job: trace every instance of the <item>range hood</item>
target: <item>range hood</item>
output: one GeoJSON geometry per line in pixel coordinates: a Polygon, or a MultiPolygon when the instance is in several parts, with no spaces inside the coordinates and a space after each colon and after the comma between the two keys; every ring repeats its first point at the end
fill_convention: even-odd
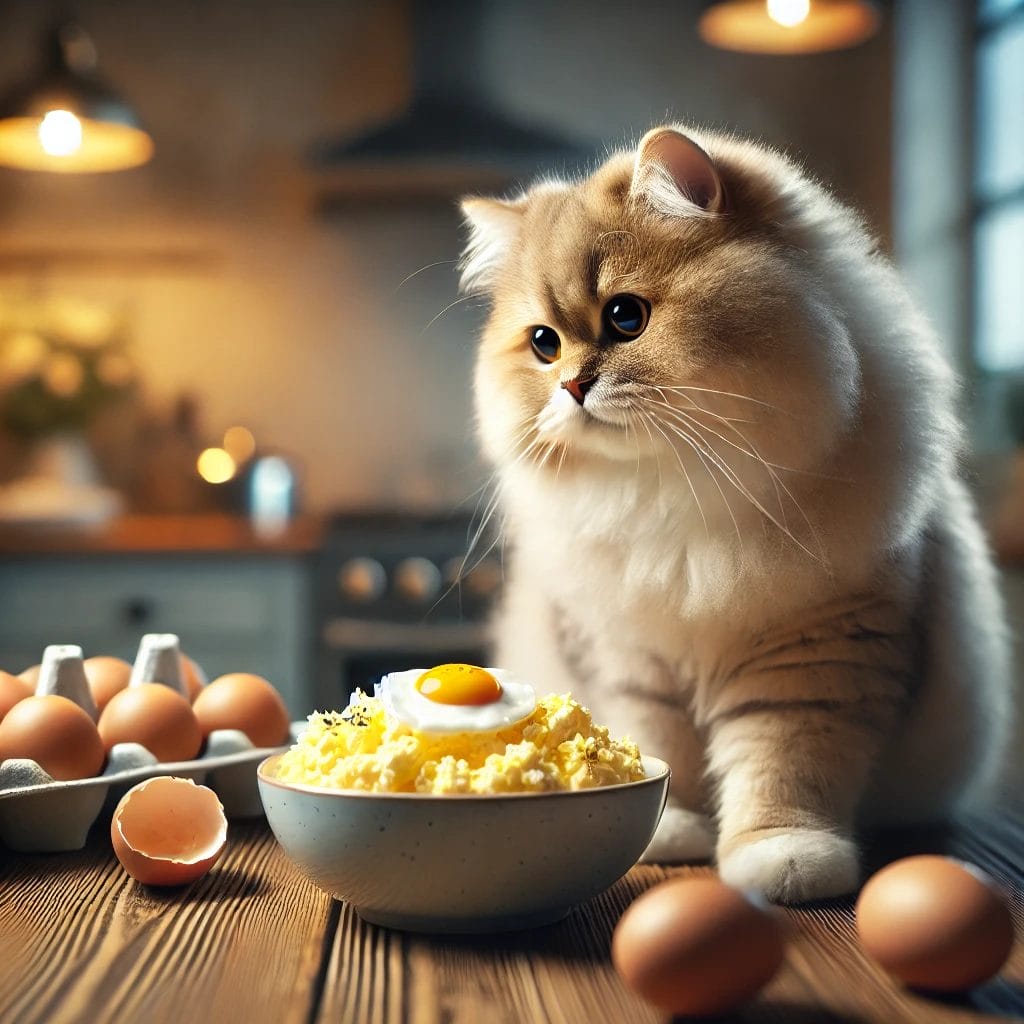
{"type": "Polygon", "coordinates": [[[478,0],[409,0],[413,58],[411,98],[404,112],[356,137],[328,139],[314,146],[310,162],[319,175],[321,207],[346,207],[368,201],[421,201],[428,198],[450,199],[463,192],[499,189],[550,170],[574,172],[592,160],[598,149],[511,114],[489,95],[481,69],[483,34],[488,5],[478,0]]]}

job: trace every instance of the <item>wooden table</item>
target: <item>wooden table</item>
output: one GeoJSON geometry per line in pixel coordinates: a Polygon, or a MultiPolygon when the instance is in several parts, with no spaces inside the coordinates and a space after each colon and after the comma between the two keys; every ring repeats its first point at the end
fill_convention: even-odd
{"type": "MultiPolygon", "coordinates": [[[[633,897],[667,875],[711,869],[638,867],[607,892],[556,926],[531,932],[483,938],[421,937],[364,925],[346,905],[333,901],[297,874],[262,820],[232,824],[228,851],[211,874],[183,891],[150,890],[128,879],[111,853],[102,816],[85,850],[68,854],[16,855],[0,849],[0,1020],[6,1024],[131,1022],[189,1024],[201,1022],[353,1022],[357,1024],[630,1024],[664,1019],[626,991],[608,960],[609,942],[615,922],[633,897]]],[[[856,948],[849,900],[788,912],[794,927],[785,965],[762,995],[730,1020],[823,1024],[828,1021],[932,1024],[1024,1018],[1024,943],[1020,942],[1000,978],[959,999],[939,1000],[908,994],[889,981],[856,948]]],[[[1013,889],[1018,936],[1024,936],[1021,863],[1024,852],[1024,823],[1011,821],[971,824],[953,833],[905,835],[868,848],[875,861],[900,853],[943,849],[980,864],[1013,889]]]]}

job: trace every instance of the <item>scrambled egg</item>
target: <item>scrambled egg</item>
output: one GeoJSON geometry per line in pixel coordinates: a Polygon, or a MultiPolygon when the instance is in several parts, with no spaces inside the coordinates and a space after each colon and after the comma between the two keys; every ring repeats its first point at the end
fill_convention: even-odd
{"type": "Polygon", "coordinates": [[[279,759],[277,777],[282,781],[323,787],[374,792],[414,792],[430,794],[491,794],[575,790],[636,781],[645,777],[637,746],[629,740],[612,740],[607,728],[594,724],[589,710],[566,694],[543,697],[529,716],[512,726],[496,732],[438,735],[417,731],[387,715],[380,699],[358,692],[344,712],[313,713],[295,745],[279,759]]]}

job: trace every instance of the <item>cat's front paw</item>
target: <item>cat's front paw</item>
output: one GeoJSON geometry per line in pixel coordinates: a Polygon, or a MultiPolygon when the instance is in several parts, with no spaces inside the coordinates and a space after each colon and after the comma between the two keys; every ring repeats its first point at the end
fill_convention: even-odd
{"type": "Polygon", "coordinates": [[[825,830],[795,829],[754,834],[727,842],[719,849],[718,864],[720,877],[728,884],[739,888],[759,890],[772,902],[796,903],[844,895],[855,890],[859,881],[859,861],[855,844],[850,840],[825,830]]]}
{"type": "Polygon", "coordinates": [[[715,846],[715,830],[711,820],[704,815],[678,807],[666,806],[654,837],[641,858],[642,863],[682,863],[706,861],[712,858],[715,846]]]}

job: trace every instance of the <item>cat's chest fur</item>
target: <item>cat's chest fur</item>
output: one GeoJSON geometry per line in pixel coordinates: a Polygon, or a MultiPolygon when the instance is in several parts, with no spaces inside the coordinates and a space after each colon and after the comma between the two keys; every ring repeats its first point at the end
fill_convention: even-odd
{"type": "Polygon", "coordinates": [[[652,657],[679,667],[686,674],[698,671],[700,656],[713,657],[717,605],[731,588],[732,547],[706,531],[683,497],[666,503],[666,492],[638,476],[551,483],[519,479],[507,490],[516,573],[543,587],[543,600],[551,605],[551,613],[596,646],[607,646],[652,657]]]}
{"type": "Polygon", "coordinates": [[[512,617],[518,624],[506,645],[510,658],[529,645],[529,622],[538,633],[546,628],[565,662],[575,663],[577,679],[602,677],[606,682],[646,675],[656,689],[717,688],[765,638],[792,631],[831,606],[840,617],[846,607],[858,607],[866,598],[865,592],[836,590],[834,578],[795,545],[777,542],[737,509],[737,521],[705,520],[689,502],[690,492],[640,471],[572,479],[546,479],[525,474],[505,479],[505,503],[513,552],[509,585],[512,617]]]}

